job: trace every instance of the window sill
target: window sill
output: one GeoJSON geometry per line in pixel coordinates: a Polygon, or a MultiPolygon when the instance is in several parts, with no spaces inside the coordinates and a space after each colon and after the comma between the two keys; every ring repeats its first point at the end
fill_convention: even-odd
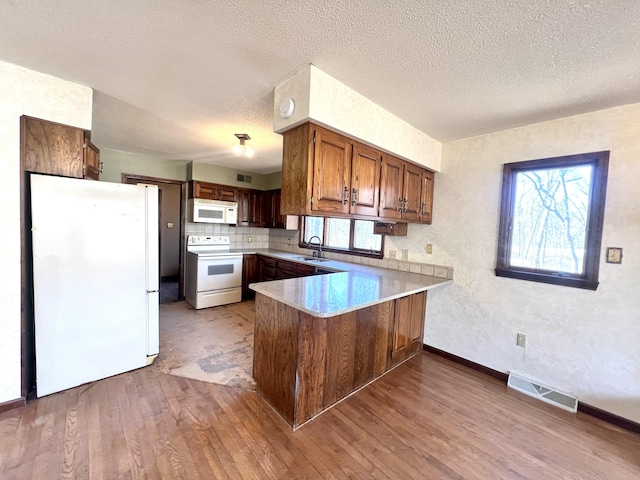
{"type": "Polygon", "coordinates": [[[536,282],[591,290],[595,291],[599,285],[598,281],[591,280],[569,276],[511,269],[497,268],[495,270],[496,276],[501,277],[517,279],[536,282]]]}

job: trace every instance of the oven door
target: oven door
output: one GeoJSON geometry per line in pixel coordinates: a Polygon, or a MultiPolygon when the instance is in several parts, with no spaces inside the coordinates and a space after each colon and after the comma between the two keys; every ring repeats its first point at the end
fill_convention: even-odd
{"type": "Polygon", "coordinates": [[[233,254],[231,255],[219,254],[212,255],[209,254],[205,255],[198,255],[197,280],[197,292],[204,292],[232,288],[242,286],[242,255],[233,254]]]}

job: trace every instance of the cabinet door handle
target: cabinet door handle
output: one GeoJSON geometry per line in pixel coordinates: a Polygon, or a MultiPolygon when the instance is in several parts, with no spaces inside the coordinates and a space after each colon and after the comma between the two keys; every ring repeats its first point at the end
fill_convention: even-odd
{"type": "Polygon", "coordinates": [[[357,204],[358,200],[358,189],[354,188],[352,190],[352,198],[351,205],[354,206],[357,204]]]}
{"type": "Polygon", "coordinates": [[[421,215],[425,215],[426,213],[426,202],[422,202],[421,207],[421,215]]]}
{"type": "Polygon", "coordinates": [[[398,212],[402,212],[403,208],[403,200],[404,199],[400,198],[398,200],[398,206],[397,210],[398,212]]]}
{"type": "Polygon", "coordinates": [[[405,198],[403,201],[403,211],[406,212],[408,207],[408,202],[405,198]]]}
{"type": "Polygon", "coordinates": [[[349,190],[347,186],[344,187],[343,200],[343,204],[346,205],[349,203],[349,190]]]}

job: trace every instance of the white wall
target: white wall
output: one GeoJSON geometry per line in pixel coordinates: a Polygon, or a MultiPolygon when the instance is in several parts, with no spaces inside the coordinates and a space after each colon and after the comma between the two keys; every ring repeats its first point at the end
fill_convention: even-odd
{"type": "Polygon", "coordinates": [[[0,217],[3,223],[1,239],[0,278],[0,403],[17,399],[21,396],[21,345],[20,328],[21,324],[20,203],[19,176],[20,158],[20,116],[24,114],[90,130],[92,114],[92,89],[0,61],[0,217]]]}
{"type": "Polygon", "coordinates": [[[310,65],[295,76],[276,87],[274,94],[274,131],[281,132],[310,119],[352,136],[401,157],[436,171],[441,169],[441,152],[442,144],[407,123],[312,65],[310,65]],[[293,98],[296,106],[292,117],[284,120],[279,113],[281,100],[288,97],[293,98]]]}
{"type": "Polygon", "coordinates": [[[422,231],[425,238],[419,238],[409,231],[414,243],[422,244],[426,237],[435,244],[433,262],[454,266],[454,284],[436,291],[429,297],[425,340],[428,344],[502,372],[518,371],[533,379],[576,395],[579,400],[640,423],[640,244],[640,103],[448,143],[443,146],[442,172],[436,176],[433,226],[422,231]],[[504,163],[602,150],[611,150],[599,284],[597,292],[496,277],[494,273],[496,258],[502,167],[504,163]],[[624,256],[622,265],[604,263],[604,254],[607,246],[624,247],[624,256]],[[526,351],[515,345],[517,331],[529,334],[526,351]]]}
{"type": "Polygon", "coordinates": [[[142,175],[174,180],[186,181],[187,177],[187,165],[190,161],[182,160],[161,160],[150,156],[106,149],[101,149],[101,160],[103,163],[104,169],[100,176],[100,181],[104,181],[116,183],[121,183],[121,174],[124,173],[142,175]]]}
{"type": "Polygon", "coordinates": [[[188,166],[187,180],[198,180],[249,189],[267,190],[267,175],[251,172],[233,169],[221,166],[206,163],[190,162],[188,166]],[[237,181],[237,174],[247,175],[251,177],[251,183],[237,181]]]}

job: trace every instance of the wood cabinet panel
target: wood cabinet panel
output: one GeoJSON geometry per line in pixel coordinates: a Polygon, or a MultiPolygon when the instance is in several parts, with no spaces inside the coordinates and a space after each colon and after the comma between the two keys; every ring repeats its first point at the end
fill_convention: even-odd
{"type": "Polygon", "coordinates": [[[277,228],[282,229],[287,228],[287,217],[281,213],[282,194],[280,189],[271,190],[262,192],[263,223],[266,228],[277,228]]]}
{"type": "Polygon", "coordinates": [[[85,138],[85,141],[83,149],[84,167],[84,177],[99,181],[99,176],[101,171],[100,152],[98,148],[85,138]]]}
{"type": "Polygon", "coordinates": [[[422,292],[411,296],[411,309],[410,314],[409,335],[410,349],[411,351],[415,350],[416,343],[419,343],[420,349],[422,346],[422,340],[424,332],[425,313],[426,303],[426,292],[422,292]]]}
{"type": "Polygon", "coordinates": [[[381,155],[377,150],[354,143],[351,166],[351,182],[350,213],[360,215],[378,216],[380,174],[381,170],[380,161],[381,155]]]}
{"type": "Polygon", "coordinates": [[[193,198],[212,200],[216,199],[215,198],[215,185],[213,184],[202,182],[196,181],[192,181],[193,198]]]}
{"type": "Polygon", "coordinates": [[[424,327],[426,303],[426,291],[409,296],[400,298],[395,300],[394,324],[393,323],[391,346],[391,354],[389,360],[389,367],[397,365],[422,349],[422,343],[424,327]]]}
{"type": "Polygon", "coordinates": [[[311,208],[314,211],[329,213],[349,213],[349,207],[351,164],[351,151],[352,145],[343,136],[318,128],[316,130],[313,175],[313,202],[311,208]]]}
{"type": "Polygon", "coordinates": [[[430,224],[432,223],[433,200],[434,188],[434,173],[426,170],[422,172],[421,183],[421,205],[420,220],[425,223],[430,224]]]}
{"type": "Polygon", "coordinates": [[[391,364],[397,363],[403,360],[408,351],[410,342],[409,333],[410,327],[411,301],[411,297],[405,297],[395,300],[395,308],[392,349],[391,358],[391,364]]]}
{"type": "Polygon", "coordinates": [[[362,339],[356,339],[356,329],[355,312],[350,312],[334,318],[327,322],[328,336],[331,340],[326,347],[327,355],[324,376],[324,404],[331,405],[354,390],[354,371],[356,343],[362,339]]]}
{"type": "Polygon", "coordinates": [[[231,202],[236,201],[236,194],[237,188],[225,185],[218,185],[217,190],[218,197],[217,199],[225,201],[229,201],[231,202]]]}
{"type": "Polygon", "coordinates": [[[285,132],[283,142],[282,200],[282,214],[309,215],[400,220],[405,222],[430,223],[433,192],[433,172],[360,143],[348,137],[309,123],[285,132]]]}
{"type": "Polygon", "coordinates": [[[404,170],[404,162],[396,158],[389,155],[383,155],[381,169],[380,192],[380,199],[379,216],[392,219],[402,219],[403,190],[404,170]]]}
{"type": "Polygon", "coordinates": [[[194,180],[190,182],[190,194],[191,198],[195,198],[213,200],[236,201],[236,187],[194,180]]]}
{"type": "Polygon", "coordinates": [[[249,284],[254,283],[259,281],[259,268],[257,255],[253,254],[246,255],[243,255],[243,269],[242,292],[243,300],[255,298],[255,292],[249,288],[249,284]]]}
{"type": "Polygon", "coordinates": [[[327,322],[318,320],[317,318],[289,307],[293,311],[298,313],[298,356],[297,363],[296,404],[293,423],[294,427],[311,418],[321,411],[325,402],[324,396],[326,392],[323,374],[324,368],[317,368],[325,365],[327,360],[327,347],[330,343],[327,333],[327,322]]]}
{"type": "Polygon", "coordinates": [[[262,198],[261,192],[256,190],[242,189],[238,189],[236,192],[236,196],[238,204],[238,213],[237,226],[245,226],[262,227],[264,226],[263,221],[262,198]]]}
{"type": "Polygon", "coordinates": [[[81,129],[30,117],[24,116],[21,119],[21,143],[23,167],[25,171],[79,178],[83,178],[84,131],[81,129]]]}
{"type": "Polygon", "coordinates": [[[403,192],[404,205],[403,212],[403,219],[416,222],[419,221],[421,193],[421,185],[422,169],[411,164],[405,163],[404,171],[403,192]]]}
{"type": "Polygon", "coordinates": [[[298,315],[296,310],[273,300],[267,301],[259,301],[264,296],[258,294],[255,305],[256,317],[254,332],[253,376],[262,394],[290,424],[294,425],[294,416],[296,404],[296,376],[298,352],[298,315]]]}
{"type": "Polygon", "coordinates": [[[249,190],[240,189],[236,192],[237,204],[238,202],[237,221],[237,226],[249,226],[250,224],[251,213],[250,208],[250,194],[249,190]]]}
{"type": "Polygon", "coordinates": [[[315,317],[263,295],[256,294],[256,312],[254,372],[258,392],[273,405],[294,428],[303,423],[385,372],[388,367],[389,339],[395,302],[385,302],[348,313],[328,318],[315,317]],[[294,364],[294,373],[289,370],[290,364],[282,371],[285,360],[294,364]],[[281,351],[277,351],[278,338],[285,343],[281,351]],[[291,385],[291,376],[297,379],[294,390],[291,385]],[[282,408],[284,402],[295,402],[295,407],[288,405],[282,408]],[[291,341],[292,336],[298,340],[294,348],[291,341]],[[283,382],[282,388],[276,388],[274,384],[283,382]],[[263,316],[272,315],[268,320],[263,316]]]}
{"type": "Polygon", "coordinates": [[[312,165],[314,148],[312,128],[312,124],[306,123],[285,132],[283,136],[283,153],[282,176],[282,203],[281,214],[286,215],[303,215],[311,213],[311,200],[313,180],[313,169],[312,165]]]}
{"type": "Polygon", "coordinates": [[[400,220],[408,222],[414,222],[431,223],[431,215],[433,195],[433,185],[434,173],[425,169],[389,155],[384,155],[381,168],[379,217],[387,219],[400,220]]]}

